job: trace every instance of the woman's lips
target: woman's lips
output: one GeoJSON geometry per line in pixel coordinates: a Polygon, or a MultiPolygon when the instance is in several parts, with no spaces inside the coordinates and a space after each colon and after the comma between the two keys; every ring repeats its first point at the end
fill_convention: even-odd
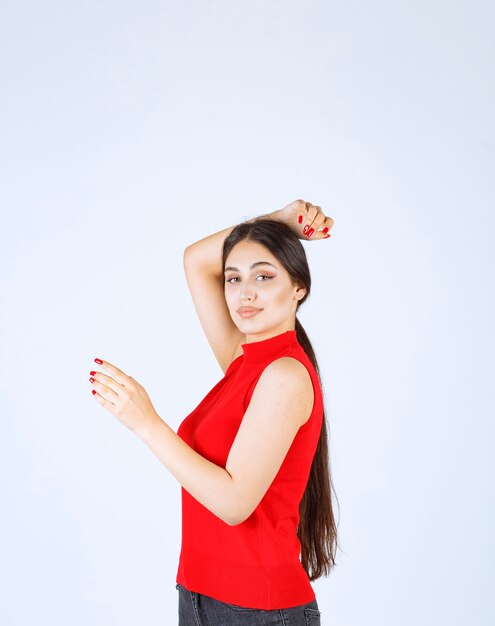
{"type": "Polygon", "coordinates": [[[244,312],[242,309],[238,311],[238,312],[241,317],[246,317],[244,318],[252,317],[261,311],[262,309],[245,310],[244,312]]]}

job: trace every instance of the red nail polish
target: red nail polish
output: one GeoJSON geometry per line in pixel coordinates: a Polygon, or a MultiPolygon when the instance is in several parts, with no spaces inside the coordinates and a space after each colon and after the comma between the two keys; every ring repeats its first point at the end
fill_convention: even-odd
{"type": "Polygon", "coordinates": [[[99,364],[102,364],[103,361],[101,359],[95,358],[94,361],[99,364]]]}
{"type": "Polygon", "coordinates": [[[331,237],[331,234],[327,234],[322,238],[327,238],[331,237]]]}
{"type": "Polygon", "coordinates": [[[305,226],[303,230],[303,233],[306,235],[308,231],[309,227],[310,226],[306,225],[305,226]]]}
{"type": "Polygon", "coordinates": [[[314,230],[312,227],[307,234],[308,237],[311,237],[314,232],[314,230]]]}
{"type": "Polygon", "coordinates": [[[299,214],[298,219],[299,224],[301,224],[303,219],[302,215],[300,215],[299,214]]]}
{"type": "Polygon", "coordinates": [[[93,389],[92,392],[93,396],[96,392],[96,390],[93,389]]]}
{"type": "Polygon", "coordinates": [[[89,381],[93,383],[95,379],[93,378],[89,378],[89,381]]]}
{"type": "Polygon", "coordinates": [[[329,227],[325,227],[322,232],[324,233],[322,234],[324,234],[328,233],[329,227]]]}
{"type": "Polygon", "coordinates": [[[94,371],[90,371],[90,375],[93,376],[97,373],[94,371]]]}

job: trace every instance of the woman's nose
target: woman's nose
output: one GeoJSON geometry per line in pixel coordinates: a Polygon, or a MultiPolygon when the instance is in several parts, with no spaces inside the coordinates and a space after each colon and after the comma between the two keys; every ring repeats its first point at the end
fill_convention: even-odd
{"type": "Polygon", "coordinates": [[[251,300],[254,298],[255,294],[254,289],[251,287],[243,285],[241,288],[240,295],[241,299],[244,298],[248,298],[251,300]]]}

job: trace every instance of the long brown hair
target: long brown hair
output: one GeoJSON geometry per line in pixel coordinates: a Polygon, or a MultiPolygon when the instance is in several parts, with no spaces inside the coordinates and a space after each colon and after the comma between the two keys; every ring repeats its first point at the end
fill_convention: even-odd
{"type": "MultiPolygon", "coordinates": [[[[335,564],[335,556],[337,545],[337,527],[334,518],[331,491],[335,492],[332,482],[329,459],[328,430],[325,411],[323,409],[323,418],[319,439],[311,467],[307,485],[299,506],[300,518],[297,533],[301,546],[301,561],[310,581],[328,575],[335,564]]],[[[304,247],[294,232],[284,223],[265,217],[261,217],[248,222],[238,223],[224,240],[222,252],[222,267],[224,269],[227,257],[234,246],[242,240],[253,241],[264,245],[280,262],[290,275],[292,282],[307,289],[305,296],[298,301],[296,312],[305,300],[309,297],[311,285],[311,277],[304,247]]],[[[323,393],[323,387],[317,361],[313,347],[302,325],[296,315],[295,326],[297,338],[310,360],[317,373],[323,393]]]]}

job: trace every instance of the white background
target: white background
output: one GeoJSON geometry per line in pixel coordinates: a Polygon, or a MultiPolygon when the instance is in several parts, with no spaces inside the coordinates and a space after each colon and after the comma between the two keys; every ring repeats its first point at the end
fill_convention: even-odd
{"type": "Polygon", "coordinates": [[[332,574],[313,583],[325,626],[487,626],[493,623],[494,529],[493,415],[494,344],[493,319],[495,122],[493,4],[479,1],[351,2],[267,1],[130,1],[33,2],[2,0],[0,16],[0,166],[1,254],[0,619],[1,626],[172,626],[177,623],[176,572],[180,547],[180,485],[144,443],[94,400],[88,378],[96,356],[111,361],[144,385],[161,417],[174,429],[222,376],[193,309],[182,267],[183,248],[207,235],[300,198],[318,205],[336,221],[330,240],[304,243],[313,277],[312,293],[299,315],[315,347],[324,382],[340,547],[332,574]]]}

